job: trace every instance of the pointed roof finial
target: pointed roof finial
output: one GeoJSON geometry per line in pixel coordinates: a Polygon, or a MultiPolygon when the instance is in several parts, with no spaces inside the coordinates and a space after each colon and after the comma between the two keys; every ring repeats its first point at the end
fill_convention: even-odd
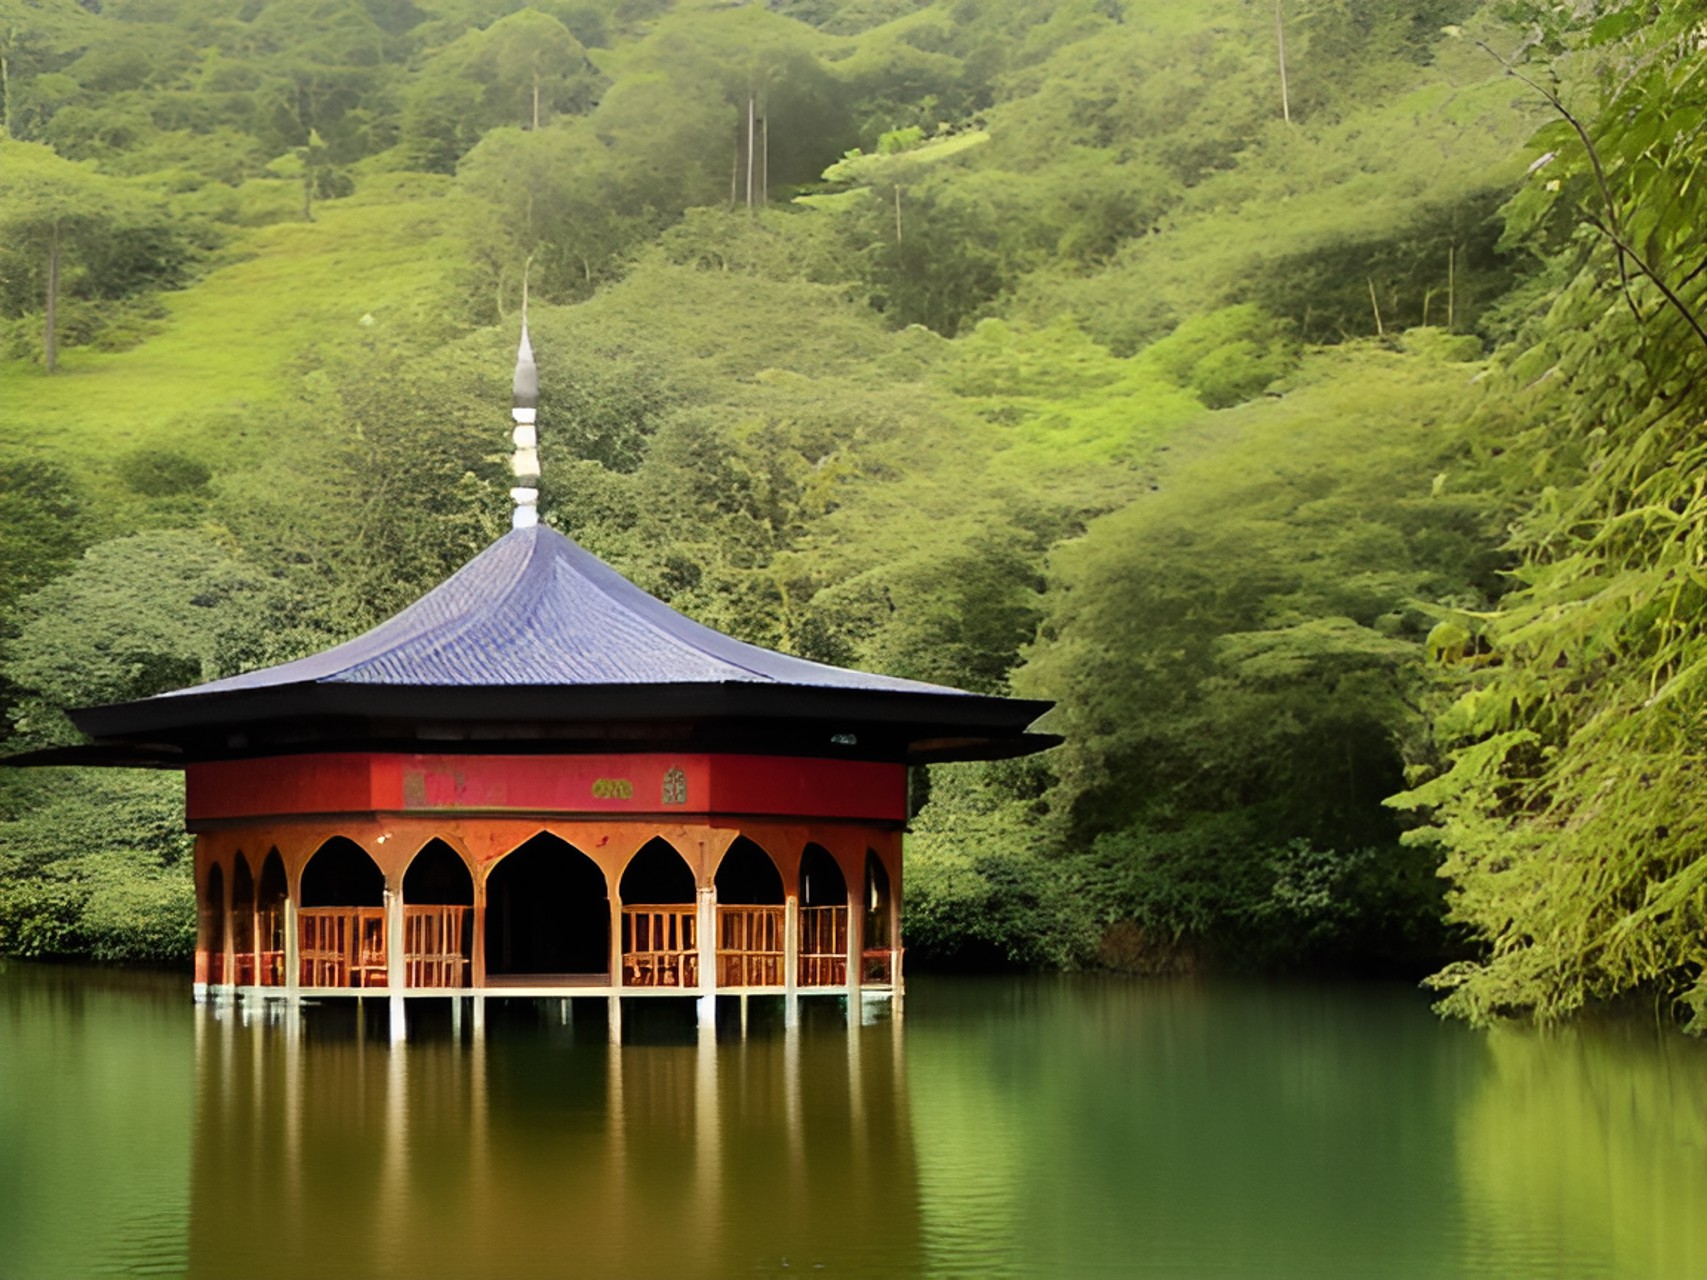
{"type": "Polygon", "coordinates": [[[538,483],[540,475],[536,421],[539,392],[539,381],[527,324],[528,292],[528,272],[531,267],[531,256],[524,267],[521,333],[513,381],[513,445],[512,470],[518,485],[509,492],[515,506],[512,517],[512,527],[517,529],[537,526],[538,483]]]}

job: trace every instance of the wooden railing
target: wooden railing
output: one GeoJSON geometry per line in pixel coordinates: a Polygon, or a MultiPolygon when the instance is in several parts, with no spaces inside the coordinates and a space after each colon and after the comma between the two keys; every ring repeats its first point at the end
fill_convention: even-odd
{"type": "Polygon", "coordinates": [[[844,906],[803,907],[798,910],[799,931],[798,982],[801,987],[846,985],[847,977],[847,930],[848,908],[844,906]]]}
{"type": "Polygon", "coordinates": [[[699,983],[696,905],[629,905],[623,908],[623,981],[625,985],[641,987],[696,987],[699,983]]]}
{"type": "Polygon", "coordinates": [[[311,987],[367,987],[387,985],[384,908],[378,907],[301,908],[298,913],[299,925],[301,984],[311,987]]]}
{"type": "Polygon", "coordinates": [[[862,975],[862,983],[872,985],[888,985],[893,983],[893,964],[894,952],[887,948],[881,949],[868,949],[863,952],[862,975]]]}
{"type": "Polygon", "coordinates": [[[283,986],[286,979],[282,924],[282,909],[265,907],[254,914],[251,928],[236,931],[239,938],[252,934],[251,946],[258,944],[258,949],[243,949],[233,952],[233,965],[236,985],[283,986]]]}
{"type": "Polygon", "coordinates": [[[469,959],[465,933],[472,908],[466,905],[404,905],[405,984],[412,988],[460,988],[468,985],[469,959]]]}
{"type": "Polygon", "coordinates": [[[784,985],[784,964],[785,907],[778,905],[742,905],[717,907],[718,933],[717,943],[718,985],[729,987],[779,987],[784,985]]]}

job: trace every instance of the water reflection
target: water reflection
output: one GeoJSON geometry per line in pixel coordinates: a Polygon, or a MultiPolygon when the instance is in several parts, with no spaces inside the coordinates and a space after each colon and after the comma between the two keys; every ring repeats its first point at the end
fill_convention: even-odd
{"type": "Polygon", "coordinates": [[[517,1012],[483,1039],[420,1032],[399,1049],[353,1023],[245,1024],[225,1010],[204,1013],[198,1023],[189,1275],[210,1277],[336,1274],[375,1276],[715,1276],[792,1271],[902,1275],[921,1272],[916,1168],[894,1023],[848,1031],[842,1020],[785,1031],[780,1022],[724,1038],[629,1015],[631,1044],[609,1045],[602,1025],[517,1012]]]}
{"type": "Polygon", "coordinates": [[[1418,992],[1387,988],[1098,980],[915,982],[906,1022],[850,1030],[836,1008],[791,1034],[770,1011],[701,1039],[688,1010],[629,1009],[629,1044],[612,1048],[596,1004],[582,1018],[494,1012],[483,1044],[444,1018],[393,1049],[380,1018],[364,1030],[349,1016],[273,1022],[189,1006],[180,979],[0,965],[0,1277],[33,1280],[99,1275],[471,1277],[813,1274],[865,1276],[1414,1277],[1707,1277],[1707,1046],[1630,1022],[1484,1034],[1435,1019],[1418,992]]]}
{"type": "Polygon", "coordinates": [[[1516,1265],[1534,1270],[1559,1257],[1570,1258],[1572,1276],[1643,1277],[1699,1277],[1707,1274],[1707,1048],[1649,1024],[1620,1022],[1564,1028],[1542,1034],[1497,1029],[1486,1040],[1490,1066],[1460,1112],[1456,1128],[1457,1158],[1469,1213],[1463,1255],[1465,1276],[1508,1275],[1516,1265]]]}

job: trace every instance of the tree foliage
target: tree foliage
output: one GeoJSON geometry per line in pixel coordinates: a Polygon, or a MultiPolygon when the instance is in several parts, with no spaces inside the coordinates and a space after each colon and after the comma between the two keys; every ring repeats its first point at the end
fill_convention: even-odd
{"type": "MultiPolygon", "coordinates": [[[[869,1],[713,6],[659,0],[0,3],[7,140],[0,143],[0,301],[8,329],[0,634],[14,747],[69,739],[61,709],[296,657],[365,628],[440,580],[505,526],[505,383],[524,286],[541,369],[545,516],[669,603],[731,633],[798,653],[981,690],[1051,696],[1068,745],[1037,760],[921,775],[908,889],[911,944],[943,963],[1326,966],[1418,973],[1449,960],[1450,1007],[1474,1016],[1566,1009],[1647,985],[1702,1006],[1697,649],[1700,435],[1699,71],[1689,14],[1621,0],[1579,20],[1573,7],[1462,0],[869,1]],[[63,377],[36,370],[55,243],[63,377]]],[[[0,949],[155,955],[184,945],[183,868],[163,786],[8,780],[0,869],[0,949]]]]}
{"type": "Polygon", "coordinates": [[[1707,292],[1701,276],[1694,183],[1704,152],[1696,85],[1706,64],[1693,17],[1634,3],[1610,7],[1590,27],[1542,27],[1537,45],[1573,50],[1571,70],[1594,77],[1593,97],[1539,132],[1531,180],[1508,208],[1510,234],[1562,259],[1568,279],[1504,358],[1498,398],[1484,411],[1479,438],[1498,473],[1537,494],[1520,508],[1510,545],[1521,556],[1512,591],[1492,618],[1469,618],[1437,650],[1446,671],[1461,677],[1461,695],[1435,719],[1446,762],[1394,802],[1432,815],[1436,826],[1418,835],[1445,846],[1455,914],[1485,940],[1486,953],[1442,972],[1448,1008],[1477,1020],[1529,1010],[1549,1019],[1638,988],[1673,996],[1707,1026],[1707,857],[1701,803],[1704,548],[1702,371],[1707,370],[1707,292]]]}

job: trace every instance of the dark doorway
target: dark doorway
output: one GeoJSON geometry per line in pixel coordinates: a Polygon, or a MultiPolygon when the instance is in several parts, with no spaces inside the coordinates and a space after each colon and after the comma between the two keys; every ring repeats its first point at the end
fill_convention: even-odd
{"type": "Polygon", "coordinates": [[[868,850],[866,866],[865,908],[863,946],[866,951],[891,948],[892,944],[890,917],[890,885],[888,873],[874,852],[868,850]]]}
{"type": "Polygon", "coordinates": [[[223,870],[217,864],[209,869],[202,906],[203,916],[202,934],[205,939],[208,953],[207,982],[222,985],[227,982],[224,959],[226,924],[223,870]]]}
{"type": "Polygon", "coordinates": [[[800,871],[800,902],[803,907],[847,906],[847,883],[839,865],[829,852],[817,844],[808,844],[804,850],[800,871]]]}
{"type": "Polygon", "coordinates": [[[566,974],[609,975],[609,895],[604,874],[590,858],[560,838],[542,832],[507,855],[495,866],[486,883],[486,965],[488,974],[566,974]]]}
{"type": "Polygon", "coordinates": [[[344,837],[334,837],[321,846],[311,858],[303,871],[300,905],[305,908],[341,906],[382,906],[384,899],[384,876],[371,857],[356,843],[344,837]]]}
{"type": "Polygon", "coordinates": [[[693,871],[675,848],[662,838],[654,838],[645,845],[628,864],[620,881],[620,896],[625,906],[689,903],[696,901],[696,883],[693,871]]]}
{"type": "Polygon", "coordinates": [[[255,945],[255,885],[246,857],[240,852],[235,859],[232,890],[232,909],[233,949],[238,958],[239,982],[244,985],[252,983],[252,957],[255,945]]]}
{"type": "Polygon", "coordinates": [[[258,947],[261,957],[258,981],[263,985],[282,985],[285,980],[284,956],[285,948],[285,904],[288,894],[287,880],[281,854],[275,848],[270,850],[264,862],[257,890],[257,911],[258,947]]]}
{"type": "Polygon", "coordinates": [[[784,901],[783,879],[771,857],[753,841],[741,836],[732,845],[721,861],[714,879],[719,905],[781,905],[784,901]]]}
{"type": "Polygon", "coordinates": [[[446,842],[434,839],[421,849],[410,862],[402,883],[405,903],[423,905],[473,905],[473,881],[465,862],[446,842]]]}

